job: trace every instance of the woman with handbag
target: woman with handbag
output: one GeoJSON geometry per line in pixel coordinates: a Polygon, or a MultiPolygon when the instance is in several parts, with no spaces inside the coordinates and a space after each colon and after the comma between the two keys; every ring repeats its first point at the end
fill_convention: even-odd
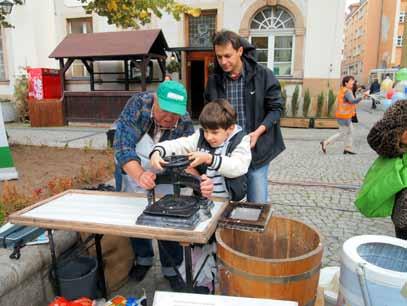
{"type": "Polygon", "coordinates": [[[355,80],[353,76],[345,76],[342,80],[342,85],[337,96],[337,107],[335,115],[339,126],[339,132],[333,135],[327,139],[320,142],[321,148],[324,154],[326,153],[327,146],[335,141],[340,138],[344,138],[344,149],[343,154],[350,154],[352,155],[357,154],[352,150],[353,138],[352,136],[353,132],[353,127],[352,118],[356,113],[356,106],[362,99],[364,97],[368,95],[368,91],[364,92],[362,97],[355,98],[352,91],[354,84],[355,80]]]}

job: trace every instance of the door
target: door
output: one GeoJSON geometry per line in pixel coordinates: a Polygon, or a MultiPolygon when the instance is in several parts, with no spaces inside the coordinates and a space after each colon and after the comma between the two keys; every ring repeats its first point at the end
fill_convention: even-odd
{"type": "Polygon", "coordinates": [[[193,120],[194,119],[198,119],[204,105],[204,98],[203,96],[209,73],[209,65],[213,62],[214,58],[213,52],[207,51],[194,51],[187,53],[187,72],[186,81],[188,96],[188,110],[193,120]]]}

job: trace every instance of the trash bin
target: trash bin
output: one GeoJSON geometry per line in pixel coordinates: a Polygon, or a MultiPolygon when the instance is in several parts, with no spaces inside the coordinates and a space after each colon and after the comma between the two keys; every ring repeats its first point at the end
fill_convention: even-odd
{"type": "MultiPolygon", "coordinates": [[[[81,256],[69,260],[63,261],[57,264],[59,283],[61,296],[62,296],[69,300],[73,300],[82,297],[87,297],[91,299],[94,299],[98,297],[97,286],[97,273],[98,263],[95,257],[81,256]]],[[[52,274],[54,280],[55,282],[55,278],[52,274]]]]}

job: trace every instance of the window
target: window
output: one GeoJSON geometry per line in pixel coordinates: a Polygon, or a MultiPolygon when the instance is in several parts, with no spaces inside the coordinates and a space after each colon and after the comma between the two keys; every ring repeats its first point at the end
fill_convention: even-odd
{"type": "Polygon", "coordinates": [[[406,19],[406,12],[400,12],[399,17],[399,23],[405,23],[406,19]]]}
{"type": "Polygon", "coordinates": [[[257,48],[256,56],[259,63],[273,70],[274,74],[277,76],[291,76],[293,73],[293,65],[295,37],[294,33],[295,21],[291,13],[279,6],[269,6],[257,13],[253,18],[251,22],[251,42],[257,48]]]}
{"type": "Polygon", "coordinates": [[[212,11],[203,11],[199,17],[189,17],[188,21],[189,23],[189,47],[212,47],[212,39],[213,35],[216,30],[216,11],[210,10],[212,11]]]}
{"type": "Polygon", "coordinates": [[[403,41],[403,37],[401,36],[397,36],[396,46],[398,47],[402,47],[403,41]]]}
{"type": "Polygon", "coordinates": [[[3,36],[3,32],[0,28],[0,81],[2,81],[6,80],[5,62],[4,59],[4,47],[3,36]]]}
{"type": "MultiPolygon", "coordinates": [[[[78,18],[74,19],[67,19],[67,25],[68,29],[67,30],[68,34],[84,34],[93,32],[92,25],[92,18],[78,18]]],[[[75,60],[72,64],[68,72],[73,78],[81,78],[89,76],[87,71],[85,67],[81,61],[75,60]]]]}

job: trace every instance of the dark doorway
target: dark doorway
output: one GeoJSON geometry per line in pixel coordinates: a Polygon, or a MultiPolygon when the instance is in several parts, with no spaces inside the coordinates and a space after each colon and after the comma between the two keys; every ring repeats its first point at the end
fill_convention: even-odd
{"type": "Polygon", "coordinates": [[[190,95],[191,115],[193,119],[198,119],[204,105],[204,100],[203,95],[205,87],[205,61],[198,60],[194,61],[191,61],[190,80],[190,95]]]}

